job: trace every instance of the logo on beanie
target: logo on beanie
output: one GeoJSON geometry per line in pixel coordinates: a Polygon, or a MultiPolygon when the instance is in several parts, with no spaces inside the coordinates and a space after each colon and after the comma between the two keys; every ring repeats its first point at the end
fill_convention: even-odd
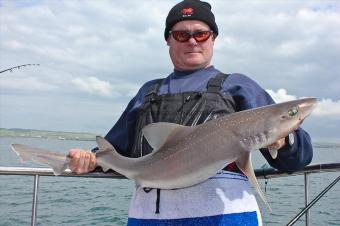
{"type": "Polygon", "coordinates": [[[193,14],[194,10],[191,8],[185,8],[181,10],[182,16],[183,17],[189,17],[193,14]]]}

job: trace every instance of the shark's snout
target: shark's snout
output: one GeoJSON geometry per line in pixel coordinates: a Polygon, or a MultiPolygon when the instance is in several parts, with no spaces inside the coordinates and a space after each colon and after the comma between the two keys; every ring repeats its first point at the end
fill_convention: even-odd
{"type": "Polygon", "coordinates": [[[317,99],[315,98],[305,98],[298,106],[300,113],[299,120],[303,121],[307,116],[309,116],[315,107],[317,103],[317,99]]]}

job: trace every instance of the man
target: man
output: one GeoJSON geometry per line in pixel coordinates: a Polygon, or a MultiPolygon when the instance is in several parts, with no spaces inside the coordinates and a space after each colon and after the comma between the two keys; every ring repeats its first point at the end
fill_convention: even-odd
{"type": "MultiPolygon", "coordinates": [[[[196,0],[184,0],[173,7],[167,17],[164,35],[169,47],[169,53],[174,66],[174,72],[164,79],[153,80],[144,84],[136,95],[130,102],[118,121],[105,137],[123,156],[138,157],[150,153],[151,149],[141,134],[141,129],[149,123],[163,121],[193,126],[236,111],[240,111],[274,103],[271,98],[263,89],[247,76],[240,74],[223,74],[212,66],[211,62],[215,40],[218,35],[218,29],[210,4],[196,0]]],[[[247,179],[237,168],[235,164],[231,164],[206,181],[191,187],[172,190],[146,189],[137,185],[130,205],[128,225],[262,225],[259,209],[247,179]]],[[[287,172],[292,172],[307,165],[312,160],[312,148],[309,136],[302,128],[297,128],[289,137],[283,138],[261,151],[271,166],[287,172]],[[268,149],[279,149],[279,154],[275,160],[270,155],[268,149]]],[[[78,149],[74,149],[69,151],[72,157],[70,168],[77,173],[84,173],[94,170],[96,166],[95,154],[78,149]]]]}

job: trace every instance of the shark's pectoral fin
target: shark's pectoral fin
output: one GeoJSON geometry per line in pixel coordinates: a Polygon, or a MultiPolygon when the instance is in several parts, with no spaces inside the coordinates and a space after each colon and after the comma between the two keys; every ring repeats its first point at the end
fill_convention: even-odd
{"type": "Polygon", "coordinates": [[[268,150],[270,154],[273,159],[276,159],[278,154],[278,150],[276,149],[268,149],[268,150]]]}
{"type": "Polygon", "coordinates": [[[156,123],[152,123],[146,126],[142,129],[142,133],[150,145],[154,150],[157,150],[172,137],[172,139],[174,135],[182,134],[189,130],[191,131],[191,127],[183,126],[178,124],[163,122],[160,122],[156,123]]]}
{"type": "Polygon", "coordinates": [[[236,163],[238,167],[247,177],[250,181],[252,185],[255,189],[261,198],[267,206],[270,211],[271,212],[272,212],[271,208],[267,200],[265,195],[262,191],[259,185],[254,172],[253,166],[252,166],[250,153],[244,153],[240,158],[236,160],[236,163]]]}

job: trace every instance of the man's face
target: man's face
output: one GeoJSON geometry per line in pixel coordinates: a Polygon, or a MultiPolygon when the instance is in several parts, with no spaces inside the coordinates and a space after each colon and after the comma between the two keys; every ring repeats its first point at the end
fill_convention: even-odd
{"type": "MultiPolygon", "coordinates": [[[[213,53],[214,39],[213,35],[210,36],[209,39],[203,42],[197,42],[192,36],[188,41],[184,42],[178,42],[170,35],[167,40],[167,45],[169,46],[169,50],[170,56],[176,70],[183,71],[194,70],[204,68],[210,65],[213,53]]],[[[190,33],[200,31],[206,31],[210,30],[209,26],[205,23],[200,21],[194,20],[187,20],[176,23],[173,27],[171,31],[186,31],[190,33]]]]}

